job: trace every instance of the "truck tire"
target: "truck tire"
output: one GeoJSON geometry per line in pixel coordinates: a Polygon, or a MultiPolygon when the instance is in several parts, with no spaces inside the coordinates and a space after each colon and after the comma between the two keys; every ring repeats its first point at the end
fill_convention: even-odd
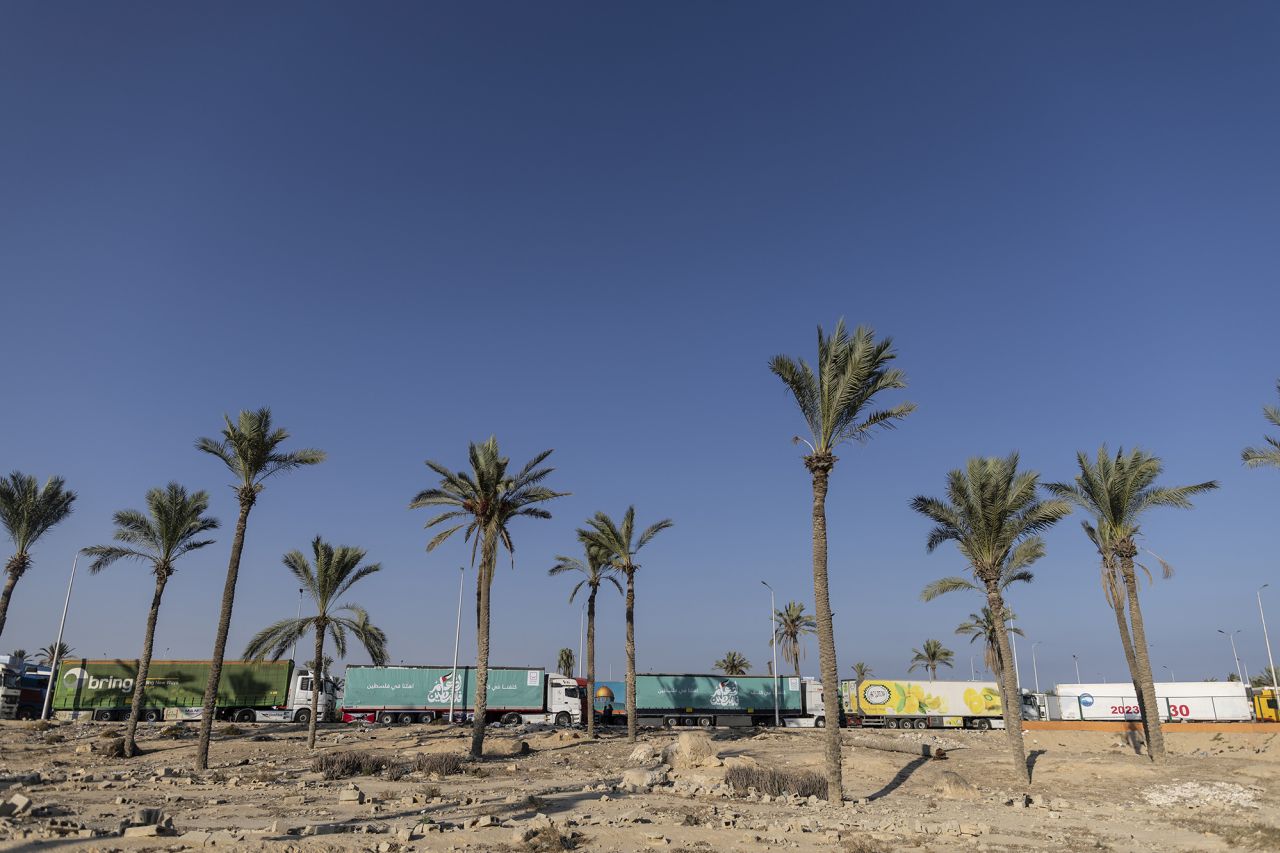
{"type": "Polygon", "coordinates": [[[242,709],[235,713],[234,718],[234,722],[249,723],[256,722],[256,714],[251,709],[242,709]]]}
{"type": "Polygon", "coordinates": [[[885,727],[891,729],[898,729],[898,720],[894,719],[888,719],[885,723],[885,727]]]}
{"type": "Polygon", "coordinates": [[[392,712],[384,712],[378,715],[378,722],[384,725],[394,725],[396,717],[392,712]]]}
{"type": "Polygon", "coordinates": [[[506,725],[519,725],[523,720],[519,714],[512,712],[508,712],[501,717],[500,722],[506,725]]]}
{"type": "Polygon", "coordinates": [[[408,725],[417,722],[417,716],[411,713],[403,713],[399,715],[398,721],[401,725],[408,725]]]}
{"type": "Polygon", "coordinates": [[[712,728],[714,724],[713,718],[706,716],[698,717],[697,723],[700,728],[712,728]]]}
{"type": "Polygon", "coordinates": [[[112,711],[107,710],[99,710],[94,713],[93,719],[97,721],[111,721],[113,717],[112,711]]]}
{"type": "Polygon", "coordinates": [[[825,728],[825,717],[821,716],[815,718],[814,724],[816,728],[825,728]]]}
{"type": "Polygon", "coordinates": [[[309,708],[298,709],[293,720],[302,725],[309,725],[311,718],[311,712],[309,708]]]}
{"type": "Polygon", "coordinates": [[[562,728],[569,728],[572,724],[572,717],[570,713],[562,711],[557,714],[555,718],[555,726],[562,728]]]}
{"type": "Polygon", "coordinates": [[[158,709],[146,709],[142,715],[144,721],[151,723],[158,722],[163,719],[163,713],[158,709]]]}
{"type": "Polygon", "coordinates": [[[975,721],[974,726],[976,729],[985,731],[991,729],[991,723],[989,719],[984,718],[980,718],[975,721]]]}

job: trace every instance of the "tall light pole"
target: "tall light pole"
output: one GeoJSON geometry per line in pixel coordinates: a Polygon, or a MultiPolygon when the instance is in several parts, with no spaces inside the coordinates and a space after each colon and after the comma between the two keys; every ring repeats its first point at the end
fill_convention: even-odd
{"type": "Polygon", "coordinates": [[[1231,645],[1234,659],[1241,682],[1246,684],[1243,670],[1241,666],[1240,659],[1237,653],[1234,638],[1235,634],[1241,633],[1242,628],[1229,633],[1222,629],[1217,629],[1219,633],[1223,634],[1229,638],[1231,645]]]}
{"type": "Polygon", "coordinates": [[[970,655],[970,664],[971,676],[970,681],[976,681],[976,675],[974,665],[974,655],[970,655]]]}
{"type": "Polygon", "coordinates": [[[770,644],[772,652],[772,664],[773,686],[775,718],[775,727],[780,726],[779,696],[777,658],[776,627],[776,614],[774,590],[767,582],[761,581],[762,585],[769,589],[770,593],[770,644]]]}
{"type": "Polygon", "coordinates": [[[1268,587],[1270,583],[1261,585],[1257,592],[1257,597],[1261,620],[1264,633],[1264,642],[1266,647],[1269,669],[1271,675],[1273,690],[1276,696],[1280,696],[1280,686],[1277,682],[1278,677],[1276,671],[1272,655],[1261,597],[1261,590],[1268,587]]]}
{"type": "Polygon", "coordinates": [[[451,725],[454,721],[455,699],[458,687],[457,678],[457,666],[460,638],[460,622],[465,573],[465,566],[460,566],[460,576],[455,635],[455,646],[454,650],[451,680],[449,687],[450,694],[449,719],[451,725]]]}
{"type": "Polygon", "coordinates": [[[1033,674],[1035,685],[1035,692],[1040,694],[1040,689],[1038,679],[1038,668],[1036,654],[1036,647],[1044,641],[1037,641],[1032,644],[1033,668],[1033,674]]]}
{"type": "MultiPolygon", "coordinates": [[[[300,621],[304,590],[303,588],[299,588],[298,593],[299,593],[297,613],[297,619],[300,621]]],[[[297,653],[298,639],[296,636],[291,658],[297,667],[297,653]]],[[[319,668],[322,662],[317,662],[317,668],[319,668]]],[[[313,678],[316,677],[313,672],[313,678]]]]}
{"type": "Polygon", "coordinates": [[[1160,665],[1165,669],[1169,671],[1170,677],[1171,682],[1177,682],[1176,675],[1174,672],[1169,666],[1165,665],[1160,665]]]}
{"type": "Polygon", "coordinates": [[[1077,678],[1077,684],[1081,684],[1081,679],[1079,669],[1078,657],[1075,653],[1072,656],[1075,667],[1075,671],[1077,678]]]}
{"type": "Polygon", "coordinates": [[[48,719],[53,694],[57,684],[57,673],[60,660],[65,624],[78,561],[79,551],[74,558],[58,632],[57,639],[54,645],[49,680],[46,690],[41,716],[42,721],[48,719]]]}
{"type": "MultiPolygon", "coordinates": [[[[1019,693],[1021,688],[1020,681],[1020,670],[1018,662],[1018,658],[1016,642],[1016,635],[1011,631],[1007,634],[1011,642],[1013,659],[1015,670],[1015,683],[1019,693]]],[[[1010,618],[1006,622],[1007,627],[1014,619],[1010,618]]]]}

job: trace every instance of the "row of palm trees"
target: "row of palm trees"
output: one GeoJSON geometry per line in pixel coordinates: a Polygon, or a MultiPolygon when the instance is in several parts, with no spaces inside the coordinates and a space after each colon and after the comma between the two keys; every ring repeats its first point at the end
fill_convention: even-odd
{"type": "MultiPolygon", "coordinates": [[[[38,665],[51,666],[53,662],[69,656],[74,653],[74,648],[65,642],[61,641],[55,644],[38,649],[35,656],[35,661],[38,665]]],[[[29,653],[24,649],[16,649],[10,653],[10,660],[24,666],[31,658],[29,653]]]]}

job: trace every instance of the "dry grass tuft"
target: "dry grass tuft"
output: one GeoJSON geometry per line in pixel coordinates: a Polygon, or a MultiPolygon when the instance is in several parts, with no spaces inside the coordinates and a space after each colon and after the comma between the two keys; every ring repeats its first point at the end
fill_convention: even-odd
{"type": "Polygon", "coordinates": [[[825,797],[827,786],[825,778],[814,772],[800,770],[788,771],[759,767],[731,767],[726,776],[726,782],[740,795],[744,795],[753,787],[758,794],[767,794],[775,797],[789,794],[804,797],[812,796],[825,797]]]}
{"type": "Polygon", "coordinates": [[[359,776],[372,775],[387,769],[392,763],[389,758],[369,752],[352,752],[329,753],[316,756],[312,763],[312,771],[321,773],[327,781],[359,776]]]}

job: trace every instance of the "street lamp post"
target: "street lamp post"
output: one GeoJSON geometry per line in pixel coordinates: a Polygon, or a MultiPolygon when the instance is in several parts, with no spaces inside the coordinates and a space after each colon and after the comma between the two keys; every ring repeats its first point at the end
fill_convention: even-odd
{"type": "Polygon", "coordinates": [[[60,659],[66,619],[78,561],[79,551],[74,558],[58,632],[50,665],[51,669],[41,714],[42,721],[48,719],[51,703],[57,680],[57,670],[60,659]]]}
{"type": "Polygon", "coordinates": [[[1171,682],[1177,682],[1176,675],[1174,672],[1169,666],[1165,665],[1160,665],[1165,669],[1169,671],[1170,677],[1171,682]]]}
{"type": "MultiPolygon", "coordinates": [[[[1018,657],[1016,643],[1016,635],[1009,631],[1008,636],[1011,642],[1013,661],[1015,669],[1015,684],[1020,694],[1021,689],[1020,678],[1020,670],[1018,662],[1018,657]]],[[[1011,619],[1006,622],[1006,626],[1014,620],[1011,619]]]]}
{"type": "Polygon", "coordinates": [[[777,658],[776,627],[776,613],[774,589],[766,582],[760,581],[770,592],[770,643],[772,654],[772,667],[775,722],[775,727],[780,726],[779,696],[777,658]]]}
{"type": "Polygon", "coordinates": [[[460,566],[460,576],[455,635],[455,643],[450,688],[449,723],[454,723],[455,700],[458,688],[457,677],[457,666],[460,638],[460,621],[465,575],[465,566],[460,566]]]}
{"type": "MultiPolygon", "coordinates": [[[[299,593],[297,613],[296,619],[300,621],[304,590],[303,588],[299,588],[298,593],[299,593]]],[[[291,657],[295,665],[297,665],[297,655],[298,639],[296,636],[291,657]]],[[[321,662],[317,662],[317,668],[319,668],[321,662]]]]}
{"type": "Polygon", "coordinates": [[[1280,686],[1277,682],[1278,677],[1276,671],[1273,659],[1261,597],[1261,590],[1268,587],[1270,583],[1261,585],[1257,592],[1257,597],[1261,620],[1264,633],[1264,642],[1266,647],[1269,669],[1271,675],[1273,690],[1276,695],[1280,697],[1280,686]]]}
{"type": "Polygon", "coordinates": [[[1038,668],[1036,654],[1036,647],[1044,641],[1037,641],[1032,644],[1033,670],[1033,674],[1035,686],[1035,692],[1040,694],[1040,689],[1038,679],[1038,668]]]}
{"type": "Polygon", "coordinates": [[[971,681],[976,681],[976,675],[974,665],[974,655],[970,655],[970,659],[971,681]]]}
{"type": "Polygon", "coordinates": [[[1234,640],[1234,635],[1240,633],[1242,629],[1238,629],[1229,633],[1222,629],[1217,629],[1219,633],[1224,634],[1230,640],[1234,659],[1241,682],[1246,684],[1243,671],[1234,640]]]}
{"type": "MultiPolygon", "coordinates": [[[[581,677],[583,666],[583,651],[585,631],[585,613],[588,602],[583,602],[580,611],[580,633],[577,663],[577,674],[581,677]]],[[[568,675],[573,675],[573,672],[568,675]]]]}
{"type": "Polygon", "coordinates": [[[1077,678],[1077,684],[1081,684],[1081,679],[1079,669],[1078,657],[1075,653],[1072,656],[1075,667],[1075,671],[1077,678]]]}

